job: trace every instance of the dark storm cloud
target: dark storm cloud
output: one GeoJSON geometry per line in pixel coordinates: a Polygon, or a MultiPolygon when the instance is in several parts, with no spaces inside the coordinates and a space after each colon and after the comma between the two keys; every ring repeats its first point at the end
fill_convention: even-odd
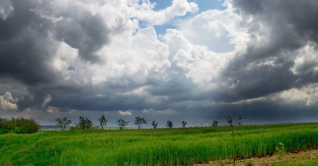
{"type": "Polygon", "coordinates": [[[51,57],[57,47],[55,42],[46,37],[47,33],[46,27],[47,27],[49,23],[39,17],[33,12],[30,10],[34,5],[34,3],[27,1],[20,1],[17,3],[13,2],[14,12],[5,20],[0,20],[0,77],[13,77],[29,85],[34,85],[40,83],[52,81],[57,77],[56,73],[48,66],[48,64],[52,57],[51,57]]]}
{"type": "Polygon", "coordinates": [[[0,76],[11,77],[21,80],[28,85],[36,85],[34,84],[53,82],[59,79],[59,74],[52,69],[52,59],[57,49],[57,42],[62,41],[79,50],[79,55],[85,60],[92,62],[96,62],[100,59],[95,54],[101,47],[109,42],[109,31],[99,15],[93,15],[86,11],[78,11],[79,16],[72,18],[72,10],[66,9],[62,11],[53,8],[48,1],[44,2],[29,0],[23,1],[12,1],[13,12],[5,19],[0,20],[0,76]],[[62,19],[56,22],[45,17],[57,17],[62,19]],[[60,13],[53,13],[56,11],[60,13]]]}
{"type": "Polygon", "coordinates": [[[314,117],[318,116],[318,111],[314,111],[316,107],[304,107],[303,105],[299,105],[293,104],[295,105],[284,104],[284,105],[268,101],[260,101],[258,102],[254,102],[249,104],[235,105],[227,104],[229,105],[220,105],[214,108],[210,109],[201,109],[202,113],[198,115],[206,119],[210,119],[210,124],[213,120],[217,120],[221,125],[226,125],[226,116],[231,116],[235,118],[240,117],[244,118],[242,119],[243,124],[253,124],[276,123],[284,123],[307,122],[315,122],[316,120],[314,117]]]}
{"type": "Polygon", "coordinates": [[[6,92],[10,92],[14,98],[19,97],[25,96],[28,95],[27,87],[19,81],[18,80],[14,80],[9,78],[0,78],[0,94],[5,94],[6,92]]]}
{"type": "MultiPolygon", "coordinates": [[[[79,6],[74,5],[71,3],[60,6],[56,3],[53,6],[51,1],[44,1],[34,7],[34,12],[43,17],[50,20],[51,18],[51,25],[48,30],[53,34],[53,38],[58,41],[62,41],[66,43],[70,46],[77,49],[79,52],[79,56],[88,61],[95,63],[101,60],[95,52],[99,50],[103,46],[109,42],[110,31],[107,27],[105,23],[103,18],[98,14],[93,14],[79,6]]],[[[120,24],[118,28],[120,29],[120,24]]]]}
{"type": "Polygon", "coordinates": [[[9,15],[10,17],[10,15],[14,9],[12,6],[11,1],[12,0],[3,0],[1,1],[0,2],[0,19],[5,20],[9,15]]]}
{"type": "MultiPolygon", "coordinates": [[[[98,62],[103,63],[96,53],[101,47],[109,43],[109,39],[110,31],[107,27],[103,18],[98,14],[93,15],[92,13],[70,3],[60,6],[55,1],[14,0],[10,1],[6,0],[0,2],[0,9],[6,9],[0,16],[0,79],[10,79],[12,84],[18,80],[25,84],[28,90],[29,94],[24,93],[24,99],[19,101],[19,109],[22,110],[29,107],[33,107],[40,108],[45,97],[50,93],[52,97],[51,104],[58,107],[69,109],[85,109],[102,110],[101,105],[105,106],[105,100],[112,100],[107,98],[94,97],[90,91],[93,87],[79,85],[75,82],[71,81],[63,81],[62,74],[53,68],[53,61],[60,42],[64,42],[70,46],[78,50],[78,54],[84,62],[89,62],[93,63],[98,62]],[[12,9],[7,10],[11,5],[12,9]]],[[[114,28],[115,33],[119,33],[123,24],[119,18],[117,28],[114,28]]],[[[68,71],[75,71],[76,67],[70,66],[68,71]]],[[[7,83],[1,81],[1,86],[5,86],[7,83]]]]}
{"type": "Polygon", "coordinates": [[[24,100],[19,101],[18,105],[20,110],[32,107],[40,108],[45,99],[47,95],[50,95],[52,99],[48,105],[59,108],[60,111],[69,111],[70,109],[81,110],[109,111],[128,110],[141,110],[145,108],[158,107],[163,109],[167,108],[158,104],[147,101],[147,97],[137,94],[123,95],[119,94],[127,91],[128,93],[132,89],[114,89],[102,86],[82,85],[78,85],[73,82],[66,82],[68,83],[59,84],[57,83],[52,85],[46,86],[29,87],[28,90],[31,95],[25,96],[24,100]]]}
{"type": "Polygon", "coordinates": [[[95,54],[101,47],[109,42],[109,31],[100,16],[94,16],[88,12],[84,12],[86,13],[82,13],[82,17],[78,20],[68,19],[63,19],[62,21],[58,21],[55,26],[54,32],[55,36],[58,40],[63,41],[72,47],[79,50],[79,55],[84,59],[93,62],[99,62],[101,59],[95,54]]]}
{"type": "MultiPolygon", "coordinates": [[[[190,93],[192,89],[193,89],[197,86],[189,79],[187,79],[182,71],[178,71],[178,73],[174,72],[169,73],[169,78],[171,78],[172,79],[167,82],[153,82],[153,80],[150,80],[149,83],[149,88],[147,88],[147,91],[151,94],[155,96],[169,96],[175,98],[175,99],[180,97],[181,98],[185,98],[190,99],[190,96],[184,96],[190,93]]],[[[175,69],[172,70],[175,71],[175,69]]]]}
{"type": "Polygon", "coordinates": [[[252,15],[253,20],[250,24],[252,28],[248,30],[251,35],[251,41],[247,46],[247,52],[242,55],[238,55],[228,66],[223,75],[230,80],[230,84],[237,85],[231,93],[238,99],[244,99],[263,96],[280,91],[289,89],[293,87],[301,87],[309,83],[318,82],[318,73],[313,69],[318,65],[310,63],[303,64],[303,69],[307,69],[306,73],[299,75],[292,73],[291,69],[294,65],[294,61],[299,49],[306,45],[311,45],[317,49],[318,35],[318,23],[315,18],[318,18],[318,0],[293,1],[275,0],[260,1],[246,0],[235,0],[233,3],[235,7],[239,9],[242,15],[252,15]],[[268,41],[258,41],[253,35],[256,31],[264,34],[268,41]],[[262,25],[266,32],[262,32],[258,25],[262,25]],[[264,65],[265,62],[273,61],[271,65],[264,65]]]}

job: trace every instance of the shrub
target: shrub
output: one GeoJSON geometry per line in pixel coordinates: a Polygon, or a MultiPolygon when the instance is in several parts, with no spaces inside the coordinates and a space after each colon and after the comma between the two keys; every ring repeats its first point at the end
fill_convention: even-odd
{"type": "Polygon", "coordinates": [[[281,142],[280,141],[279,146],[275,147],[276,153],[278,155],[284,155],[286,152],[284,144],[281,142]]]}
{"type": "Polygon", "coordinates": [[[40,126],[33,118],[27,119],[21,117],[19,118],[14,118],[8,119],[0,118],[0,134],[9,133],[9,132],[18,133],[34,133],[40,130],[40,126]]]}
{"type": "Polygon", "coordinates": [[[69,126],[69,131],[79,131],[80,129],[79,128],[75,126],[71,126],[70,128],[69,126]]]}
{"type": "Polygon", "coordinates": [[[247,164],[247,166],[254,166],[253,162],[250,160],[249,161],[247,164]]]}
{"type": "Polygon", "coordinates": [[[10,128],[8,124],[8,120],[3,118],[0,118],[0,134],[2,134],[10,132],[10,128]]]}

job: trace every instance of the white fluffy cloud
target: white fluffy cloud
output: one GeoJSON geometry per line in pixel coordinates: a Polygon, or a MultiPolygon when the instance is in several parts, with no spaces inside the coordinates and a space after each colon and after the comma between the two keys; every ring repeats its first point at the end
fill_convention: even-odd
{"type": "Polygon", "coordinates": [[[133,114],[129,111],[118,111],[118,115],[131,116],[133,114]]]}
{"type": "Polygon", "coordinates": [[[295,64],[294,65],[292,69],[291,67],[292,72],[297,75],[302,74],[307,74],[313,72],[313,73],[317,73],[318,71],[318,53],[317,48],[316,50],[317,45],[313,43],[311,43],[301,48],[298,52],[298,54],[294,61],[295,64]]]}
{"type": "Polygon", "coordinates": [[[278,94],[276,97],[279,99],[281,99],[288,103],[294,104],[297,103],[304,103],[304,105],[309,106],[318,106],[318,84],[316,83],[314,83],[298,89],[297,88],[293,88],[291,89],[278,94]]]}
{"type": "Polygon", "coordinates": [[[249,36],[246,31],[245,27],[240,24],[244,21],[241,17],[232,7],[230,3],[223,4],[227,7],[225,10],[209,10],[201,13],[192,18],[185,20],[179,21],[177,25],[180,31],[184,33],[185,37],[192,43],[199,45],[203,45],[208,47],[211,51],[218,52],[230,52],[235,50],[238,51],[244,51],[246,42],[249,40],[249,36]]]}
{"type": "MultiPolygon", "coordinates": [[[[136,1],[106,1],[101,7],[99,3],[91,3],[88,5],[81,1],[74,3],[62,2],[55,5],[64,6],[59,10],[63,11],[69,8],[73,8],[77,7],[78,12],[88,11],[95,15],[100,15],[104,20],[107,27],[110,32],[109,39],[111,42],[106,44],[94,53],[99,57],[101,63],[92,64],[88,64],[82,61],[79,55],[79,49],[73,47],[64,41],[58,42],[58,48],[53,59],[53,68],[63,76],[64,81],[71,81],[81,85],[90,84],[95,85],[105,82],[119,86],[126,86],[132,83],[139,85],[144,84],[148,79],[159,80],[163,80],[167,79],[165,72],[171,65],[168,59],[169,53],[168,46],[164,43],[158,40],[155,30],[151,27],[143,29],[139,29],[137,19],[130,19],[137,13],[141,11],[146,12],[153,11],[151,6],[154,5],[147,1],[143,1],[141,4],[136,1]]],[[[51,15],[39,9],[41,16],[50,19],[54,17],[57,22],[67,18],[51,15]]],[[[174,2],[171,7],[175,9],[177,5],[185,6],[186,9],[189,4],[194,5],[183,0],[174,2]]],[[[150,17],[151,14],[144,14],[150,17]]]]}
{"type": "MultiPolygon", "coordinates": [[[[107,66],[108,70],[112,66],[113,73],[110,72],[108,75],[110,82],[112,78],[125,78],[138,84],[143,84],[148,78],[152,79],[165,80],[165,72],[170,66],[170,62],[167,60],[168,56],[168,46],[158,40],[155,30],[152,28],[146,28],[138,31],[135,35],[128,38],[119,38],[114,41],[111,47],[107,47],[103,50],[105,54],[109,55],[107,66]]],[[[124,82],[120,83],[124,85],[124,82]]]]}
{"type": "Polygon", "coordinates": [[[160,110],[149,109],[145,109],[141,111],[143,112],[142,113],[146,114],[157,115],[173,115],[177,114],[177,111],[172,109],[160,110]]]}
{"type": "Polygon", "coordinates": [[[191,12],[193,13],[197,11],[198,11],[198,6],[196,3],[192,2],[187,2],[187,0],[173,0],[172,5],[163,10],[155,11],[153,10],[155,3],[150,3],[149,0],[145,0],[142,5],[136,4],[135,5],[135,10],[133,13],[134,16],[141,20],[147,21],[149,24],[154,25],[160,25],[166,23],[170,21],[174,18],[178,16],[182,16],[186,15],[187,12],[191,12]]]}
{"type": "Polygon", "coordinates": [[[229,104],[250,104],[256,102],[280,102],[280,104],[302,105],[305,106],[318,106],[318,83],[313,83],[300,88],[294,88],[280,92],[266,96],[262,97],[244,100],[239,101],[231,103],[226,103],[229,104]]]}
{"type": "Polygon", "coordinates": [[[18,99],[14,99],[11,94],[10,92],[6,92],[5,94],[1,96],[0,94],[0,111],[14,111],[18,109],[17,104],[16,104],[18,101],[18,99]]]}
{"type": "Polygon", "coordinates": [[[169,47],[171,57],[173,62],[180,68],[184,71],[185,76],[191,80],[202,88],[207,89],[211,89],[221,82],[219,82],[219,75],[222,70],[226,65],[231,57],[233,57],[233,53],[217,53],[210,51],[207,47],[193,44],[190,43],[182,32],[174,29],[168,29],[166,34],[163,37],[163,38],[169,47]]]}
{"type": "Polygon", "coordinates": [[[134,36],[120,35],[113,39],[111,44],[102,48],[98,53],[107,60],[105,64],[87,64],[81,61],[77,55],[77,51],[70,47],[65,43],[61,43],[56,55],[54,62],[54,68],[62,74],[65,81],[73,81],[82,85],[88,84],[97,85],[106,82],[109,84],[119,86],[127,86],[130,84],[135,84],[141,86],[145,84],[149,80],[165,81],[167,79],[166,71],[171,65],[168,59],[169,53],[168,46],[164,43],[160,42],[157,38],[156,31],[152,28],[148,28],[144,29],[140,29],[134,36]]]}

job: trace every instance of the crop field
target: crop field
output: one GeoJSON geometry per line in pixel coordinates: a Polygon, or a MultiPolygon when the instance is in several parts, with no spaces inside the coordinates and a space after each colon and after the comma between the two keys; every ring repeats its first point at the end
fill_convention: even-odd
{"type": "MultiPolygon", "coordinates": [[[[31,134],[6,134],[0,135],[0,165],[65,165],[69,166],[76,165],[91,166],[102,165],[120,166],[129,165],[192,165],[200,163],[206,163],[213,160],[222,160],[232,158],[233,149],[232,142],[231,131],[229,127],[225,127],[180,128],[170,129],[110,130],[67,131],[48,131],[31,134]]],[[[303,149],[313,149],[318,147],[318,123],[302,123],[300,124],[255,125],[241,126],[235,127],[235,138],[236,152],[235,157],[243,159],[258,156],[264,156],[274,154],[278,151],[274,148],[279,147],[279,143],[283,143],[287,152],[303,149]]],[[[283,163],[277,165],[294,165],[294,163],[283,163]]],[[[308,161],[307,164],[318,163],[317,161],[308,161]]]]}

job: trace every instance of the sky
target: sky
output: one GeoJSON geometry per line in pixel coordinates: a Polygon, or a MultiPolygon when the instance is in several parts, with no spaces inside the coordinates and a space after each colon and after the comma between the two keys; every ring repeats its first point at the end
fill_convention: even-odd
{"type": "Polygon", "coordinates": [[[118,118],[130,121],[128,127],[135,127],[134,120],[136,116],[146,117],[148,123],[143,127],[151,127],[152,120],[158,121],[158,127],[165,127],[168,120],[172,120],[175,127],[180,127],[183,120],[188,122],[186,126],[211,125],[214,119],[224,126],[227,116],[242,117],[242,124],[316,122],[318,115],[318,4],[317,0],[267,0],[261,1],[245,0],[100,0],[0,0],[0,118],[19,117],[33,118],[42,125],[54,125],[56,118],[67,117],[76,123],[80,116],[89,117],[97,126],[99,117],[105,115],[108,120],[107,126],[115,126],[118,118]]]}

